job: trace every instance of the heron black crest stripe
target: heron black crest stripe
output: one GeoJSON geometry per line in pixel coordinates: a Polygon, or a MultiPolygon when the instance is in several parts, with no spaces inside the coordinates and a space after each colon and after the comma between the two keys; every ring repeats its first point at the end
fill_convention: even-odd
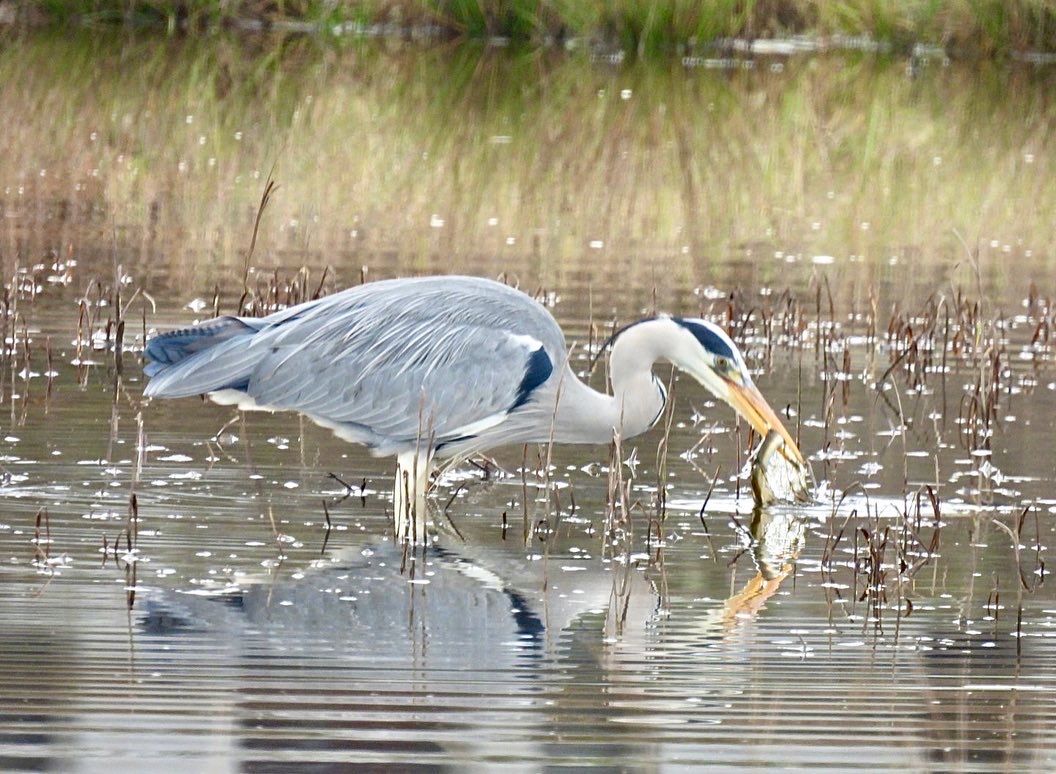
{"type": "Polygon", "coordinates": [[[529,399],[532,392],[549,378],[553,371],[553,363],[543,347],[541,347],[532,353],[529,357],[524,376],[518,388],[518,392],[514,403],[508,411],[512,411],[525,404],[529,399]]]}
{"type": "Polygon", "coordinates": [[[671,320],[685,328],[694,335],[704,348],[713,354],[733,359],[736,357],[734,351],[725,339],[709,327],[693,321],[675,317],[671,320]]]}

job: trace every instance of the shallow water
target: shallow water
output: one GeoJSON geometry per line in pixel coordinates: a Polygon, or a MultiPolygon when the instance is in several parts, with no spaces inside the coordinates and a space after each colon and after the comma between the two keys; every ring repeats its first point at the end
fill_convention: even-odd
{"type": "Polygon", "coordinates": [[[330,770],[354,763],[483,769],[575,765],[660,769],[706,764],[936,769],[1053,768],[1056,611],[1044,562],[1054,529],[1052,294],[1050,91],[1043,71],[968,71],[936,62],[910,78],[902,62],[762,59],[751,72],[665,72],[432,51],[326,50],[223,39],[192,44],[28,37],[0,52],[4,107],[24,117],[2,162],[5,277],[24,267],[4,370],[0,551],[0,767],[15,769],[330,770]],[[612,324],[659,308],[731,321],[774,407],[784,407],[818,478],[817,503],[754,514],[743,467],[752,445],[729,411],[677,376],[666,458],[666,507],[656,504],[661,427],[620,449],[556,447],[548,473],[540,450],[500,450],[491,476],[465,465],[438,484],[435,543],[409,554],[392,545],[388,513],[391,466],[290,415],[245,415],[194,400],[143,405],[137,352],[143,324],[161,329],[210,315],[215,284],[224,312],[239,301],[243,260],[266,169],[278,156],[280,188],[263,219],[252,284],[308,266],[325,290],[371,278],[436,271],[505,275],[545,299],[586,361],[612,324]],[[104,333],[115,262],[121,264],[127,352],[119,374],[104,333]],[[973,386],[994,387],[995,413],[985,426],[972,411],[973,386]],[[626,513],[609,493],[612,467],[631,485],[626,513]],[[79,334],[77,300],[86,294],[99,317],[79,334]],[[926,298],[946,298],[929,337],[926,298]],[[306,120],[306,96],[326,104],[306,120]],[[913,339],[919,350],[887,369],[913,339]]]}

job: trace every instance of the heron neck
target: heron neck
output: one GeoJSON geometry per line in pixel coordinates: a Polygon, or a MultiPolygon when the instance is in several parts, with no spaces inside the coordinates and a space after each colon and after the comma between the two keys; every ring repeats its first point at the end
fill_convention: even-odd
{"type": "Polygon", "coordinates": [[[612,440],[614,431],[618,431],[622,439],[642,434],[655,423],[665,404],[664,390],[652,372],[652,365],[665,356],[662,350],[664,338],[656,320],[647,320],[630,327],[615,340],[610,358],[609,367],[612,395],[607,395],[594,390],[573,377],[569,380],[559,401],[555,440],[566,442],[606,443],[612,440]]]}

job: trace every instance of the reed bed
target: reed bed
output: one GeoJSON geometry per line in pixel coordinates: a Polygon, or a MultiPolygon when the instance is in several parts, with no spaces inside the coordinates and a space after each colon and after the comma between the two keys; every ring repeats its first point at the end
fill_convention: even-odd
{"type": "Polygon", "coordinates": [[[254,30],[269,28],[320,33],[484,39],[551,45],[582,41],[614,47],[643,56],[698,49],[728,38],[753,38],[796,35],[818,37],[839,35],[877,41],[906,52],[921,41],[963,54],[997,56],[1025,50],[1053,51],[1056,44],[1056,9],[1047,0],[948,0],[944,2],[898,2],[894,0],[763,0],[710,2],[625,0],[614,2],[562,0],[239,0],[218,3],[213,0],[48,0],[20,4],[20,14],[8,13],[12,20],[160,27],[171,32],[194,32],[223,26],[254,30]]]}

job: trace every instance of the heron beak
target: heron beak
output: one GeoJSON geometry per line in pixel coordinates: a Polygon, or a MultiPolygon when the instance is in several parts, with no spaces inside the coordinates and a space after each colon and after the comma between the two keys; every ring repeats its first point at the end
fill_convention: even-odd
{"type": "Polygon", "coordinates": [[[765,438],[770,430],[776,431],[783,439],[784,443],[780,450],[783,456],[790,461],[802,467],[806,465],[804,458],[797,445],[777,415],[754,384],[743,385],[727,380],[728,395],[727,399],[731,406],[751,424],[760,437],[765,438]]]}

